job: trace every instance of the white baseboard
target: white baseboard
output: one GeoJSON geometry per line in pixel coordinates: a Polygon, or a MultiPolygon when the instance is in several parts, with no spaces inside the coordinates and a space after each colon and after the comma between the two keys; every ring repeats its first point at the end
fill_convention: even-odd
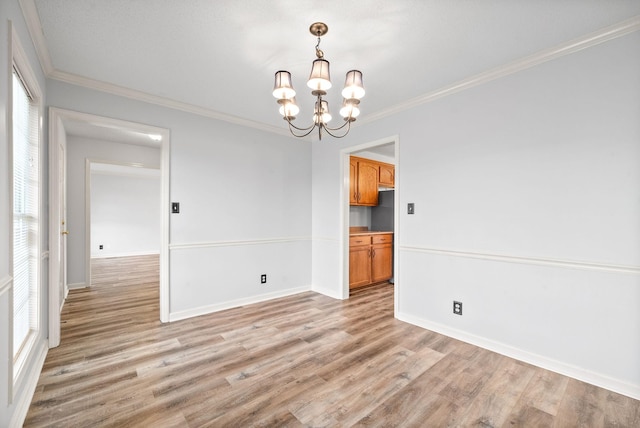
{"type": "Polygon", "coordinates": [[[182,311],[170,313],[169,318],[169,322],[171,322],[212,313],[224,310],[261,302],[309,291],[311,291],[311,287],[299,287],[249,297],[241,299],[238,299],[214,305],[209,305],[182,311]]]}
{"type": "Polygon", "coordinates": [[[317,286],[312,286],[312,291],[319,293],[332,298],[340,300],[344,300],[342,294],[336,292],[335,290],[317,286]]]}
{"type": "MultiPolygon", "coordinates": [[[[87,286],[87,284],[83,282],[84,283],[79,283],[67,284],[67,290],[66,294],[68,294],[68,290],[75,289],[86,288],[87,286]]],[[[66,300],[66,296],[65,294],[65,298],[66,300]]]]}
{"type": "Polygon", "coordinates": [[[633,384],[598,373],[578,367],[495,341],[446,326],[399,312],[395,318],[447,336],[533,365],[548,370],[606,389],[619,393],[640,401],[640,385],[633,384]]]}
{"type": "Polygon", "coordinates": [[[30,406],[48,351],[47,339],[40,339],[37,345],[37,348],[34,353],[34,363],[33,370],[30,370],[25,380],[25,385],[22,389],[22,394],[16,398],[14,412],[10,421],[9,422],[9,427],[22,427],[30,406]]]}
{"type": "Polygon", "coordinates": [[[144,256],[151,255],[159,255],[159,251],[144,251],[142,252],[135,252],[113,253],[108,253],[96,255],[91,255],[91,259],[113,258],[122,257],[144,256]]]}

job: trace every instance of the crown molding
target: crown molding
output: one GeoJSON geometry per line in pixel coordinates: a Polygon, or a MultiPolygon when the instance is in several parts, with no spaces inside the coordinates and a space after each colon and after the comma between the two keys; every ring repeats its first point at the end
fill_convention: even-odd
{"type": "MultiPolygon", "coordinates": [[[[478,74],[380,111],[370,114],[359,120],[359,125],[370,123],[418,106],[538,65],[640,30],[640,14],[634,17],[556,46],[478,74]]],[[[31,36],[44,73],[48,78],[79,86],[193,114],[288,137],[293,137],[286,129],[242,118],[199,106],[92,79],[55,69],[45,42],[37,9],[34,0],[19,0],[31,36]]]]}
{"type": "Polygon", "coordinates": [[[18,0],[23,13],[27,27],[35,48],[42,70],[47,77],[54,71],[51,58],[45,41],[41,25],[40,20],[34,0],[18,0]]]}
{"type": "Polygon", "coordinates": [[[34,0],[19,0],[20,5],[42,69],[47,78],[127,98],[202,116],[223,121],[241,126],[278,134],[285,136],[290,136],[286,129],[281,128],[223,113],[210,109],[179,101],[116,85],[55,69],[52,62],[45,40],[36,6],[34,0]]]}
{"type": "Polygon", "coordinates": [[[613,39],[618,38],[636,31],[640,30],[640,14],[632,18],[601,29],[597,31],[545,50],[540,51],[531,55],[470,77],[417,97],[375,113],[369,114],[361,120],[361,124],[374,122],[381,119],[462,91],[524,70],[535,66],[597,45],[613,39]]]}
{"type": "Polygon", "coordinates": [[[105,82],[58,70],[54,70],[47,77],[59,81],[90,89],[135,100],[193,114],[227,122],[241,126],[268,132],[280,134],[284,136],[290,136],[286,129],[281,128],[223,113],[203,107],[159,96],[136,90],[105,82]]]}

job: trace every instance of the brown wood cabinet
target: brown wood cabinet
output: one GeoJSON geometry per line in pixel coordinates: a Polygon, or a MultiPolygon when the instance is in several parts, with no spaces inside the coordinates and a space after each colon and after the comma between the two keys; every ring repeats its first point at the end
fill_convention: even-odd
{"type": "Polygon", "coordinates": [[[392,234],[386,234],[384,235],[372,235],[372,275],[371,279],[372,283],[388,280],[392,277],[392,260],[393,256],[392,245],[392,234]]]}
{"type": "Polygon", "coordinates": [[[383,163],[379,163],[379,185],[387,187],[395,187],[395,166],[391,164],[383,163]]]}
{"type": "Polygon", "coordinates": [[[354,236],[350,236],[349,269],[349,289],[368,285],[390,279],[392,277],[393,241],[393,234],[390,233],[386,234],[359,234],[354,236]]]}
{"type": "Polygon", "coordinates": [[[378,204],[378,187],[379,167],[377,162],[352,156],[350,159],[350,205],[370,206],[374,206],[378,204]]]}
{"type": "Polygon", "coordinates": [[[350,205],[363,206],[374,206],[378,205],[378,190],[379,186],[390,187],[394,187],[395,183],[395,165],[384,163],[368,159],[350,156],[350,205]]]}

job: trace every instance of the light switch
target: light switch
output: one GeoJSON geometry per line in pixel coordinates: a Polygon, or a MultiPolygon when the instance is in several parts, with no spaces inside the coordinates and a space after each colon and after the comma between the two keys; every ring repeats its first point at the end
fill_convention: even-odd
{"type": "Polygon", "coordinates": [[[413,203],[408,203],[407,213],[410,214],[414,214],[415,210],[415,204],[413,203]]]}
{"type": "Polygon", "coordinates": [[[172,202],[172,213],[178,213],[180,212],[179,203],[177,202],[172,202]]]}

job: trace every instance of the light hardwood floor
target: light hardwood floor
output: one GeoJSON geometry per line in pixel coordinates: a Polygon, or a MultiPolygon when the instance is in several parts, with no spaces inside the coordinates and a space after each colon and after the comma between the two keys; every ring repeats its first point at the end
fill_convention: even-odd
{"type": "MultiPolygon", "coordinates": [[[[71,291],[63,309],[62,344],[49,352],[24,426],[116,427],[377,426],[435,427],[446,426],[554,426],[561,427],[640,426],[640,402],[393,319],[393,285],[382,285],[359,290],[346,302],[310,292],[168,324],[158,322],[158,258],[144,258],[104,259],[94,266],[94,288],[71,291]]],[[[233,286],[212,281],[211,287],[233,286]]]]}

